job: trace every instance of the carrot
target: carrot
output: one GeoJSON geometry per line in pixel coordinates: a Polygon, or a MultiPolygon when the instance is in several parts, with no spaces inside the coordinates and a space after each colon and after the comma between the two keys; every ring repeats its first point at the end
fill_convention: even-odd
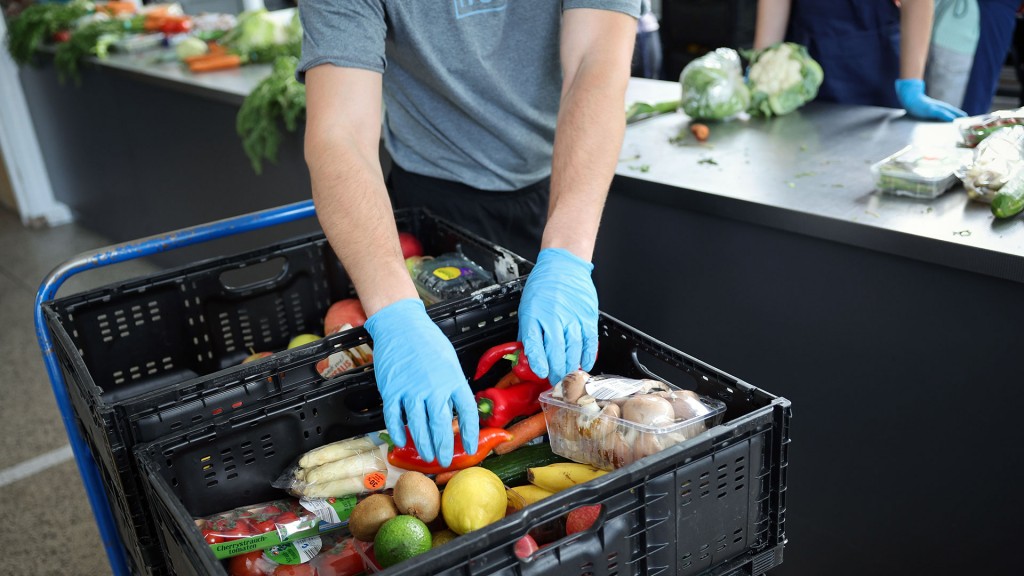
{"type": "Polygon", "coordinates": [[[442,486],[447,484],[459,471],[460,470],[455,470],[451,471],[447,471],[439,473],[435,475],[435,482],[438,486],[442,486]]]}
{"type": "Polygon", "coordinates": [[[513,372],[510,372],[504,376],[495,384],[494,388],[500,389],[504,389],[519,383],[521,382],[520,378],[513,372]]]}
{"type": "Polygon", "coordinates": [[[513,435],[513,439],[502,443],[495,447],[494,452],[499,455],[506,454],[518,448],[528,442],[546,433],[547,431],[545,415],[541,412],[520,421],[512,425],[508,430],[513,435]]]}
{"type": "Polygon", "coordinates": [[[240,56],[233,54],[228,54],[224,55],[214,55],[207,57],[194,60],[188,63],[189,70],[194,73],[231,69],[241,66],[242,60],[240,56]]]}

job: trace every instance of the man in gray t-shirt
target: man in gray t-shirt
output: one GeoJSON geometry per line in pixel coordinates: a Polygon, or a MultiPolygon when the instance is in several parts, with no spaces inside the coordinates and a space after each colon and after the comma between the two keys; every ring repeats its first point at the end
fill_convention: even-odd
{"type": "Polygon", "coordinates": [[[519,312],[519,336],[536,374],[554,383],[571,370],[593,367],[597,345],[597,296],[590,276],[593,248],[607,189],[614,173],[624,129],[624,99],[641,0],[303,0],[299,4],[305,34],[299,76],[307,85],[306,154],[320,223],[353,280],[369,318],[366,325],[375,343],[375,371],[387,426],[398,445],[405,445],[404,413],[412,439],[423,457],[448,466],[453,452],[452,407],[458,410],[464,450],[475,453],[478,425],[476,405],[451,345],[428,317],[404,267],[378,154],[383,103],[383,137],[393,161],[392,194],[431,207],[446,201],[442,214],[479,231],[469,220],[497,215],[491,228],[510,226],[500,219],[510,205],[547,207],[547,214],[537,214],[521,225],[540,231],[528,250],[542,249],[525,288],[519,312]]]}

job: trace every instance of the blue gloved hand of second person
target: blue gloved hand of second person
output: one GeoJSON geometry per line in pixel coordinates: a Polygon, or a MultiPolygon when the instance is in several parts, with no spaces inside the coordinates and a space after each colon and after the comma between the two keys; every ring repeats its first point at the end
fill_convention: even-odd
{"type": "Polygon", "coordinates": [[[920,119],[930,120],[951,121],[957,118],[966,116],[965,112],[947,103],[928,97],[925,93],[925,84],[923,80],[917,79],[898,79],[894,84],[899,101],[909,114],[920,119]]]}
{"type": "Polygon", "coordinates": [[[454,436],[452,425],[453,415],[452,406],[458,412],[460,433],[466,454],[474,454],[477,449],[479,426],[478,407],[451,343],[429,317],[422,302],[417,299],[402,299],[383,308],[367,319],[365,326],[373,339],[375,376],[383,402],[386,426],[393,441],[399,447],[405,447],[406,437],[402,419],[403,408],[413,441],[421,457],[428,462],[437,458],[440,465],[449,466],[453,458],[454,436]]]}
{"type": "Polygon", "coordinates": [[[540,252],[535,266],[528,276],[519,309],[519,337],[532,370],[537,376],[547,377],[552,384],[559,382],[565,375],[578,369],[591,370],[596,359],[598,344],[598,302],[596,290],[591,277],[593,266],[565,249],[547,248],[540,252]]]}

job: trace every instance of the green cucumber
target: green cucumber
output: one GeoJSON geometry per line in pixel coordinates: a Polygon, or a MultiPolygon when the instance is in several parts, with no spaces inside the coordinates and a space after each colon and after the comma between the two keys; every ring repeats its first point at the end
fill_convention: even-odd
{"type": "Polygon", "coordinates": [[[528,468],[546,466],[550,464],[570,461],[553,453],[548,443],[523,446],[505,455],[491,455],[481,462],[480,466],[494,472],[506,486],[513,487],[527,483],[526,475],[528,468]]]}
{"type": "Polygon", "coordinates": [[[1020,169],[998,191],[993,198],[991,204],[992,213],[999,218],[1009,218],[1014,216],[1024,210],[1024,169],[1020,169]]]}

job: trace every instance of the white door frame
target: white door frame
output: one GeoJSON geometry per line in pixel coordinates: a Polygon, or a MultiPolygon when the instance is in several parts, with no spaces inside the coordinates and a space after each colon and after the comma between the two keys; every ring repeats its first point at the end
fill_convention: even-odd
{"type": "MultiPolygon", "coordinates": [[[[23,225],[37,226],[41,224],[55,226],[71,222],[73,218],[70,209],[55,198],[51,184],[19,77],[17,66],[4,46],[0,48],[0,147],[14,193],[23,225]]],[[[0,39],[6,39],[7,31],[5,20],[0,15],[0,39]]]]}

